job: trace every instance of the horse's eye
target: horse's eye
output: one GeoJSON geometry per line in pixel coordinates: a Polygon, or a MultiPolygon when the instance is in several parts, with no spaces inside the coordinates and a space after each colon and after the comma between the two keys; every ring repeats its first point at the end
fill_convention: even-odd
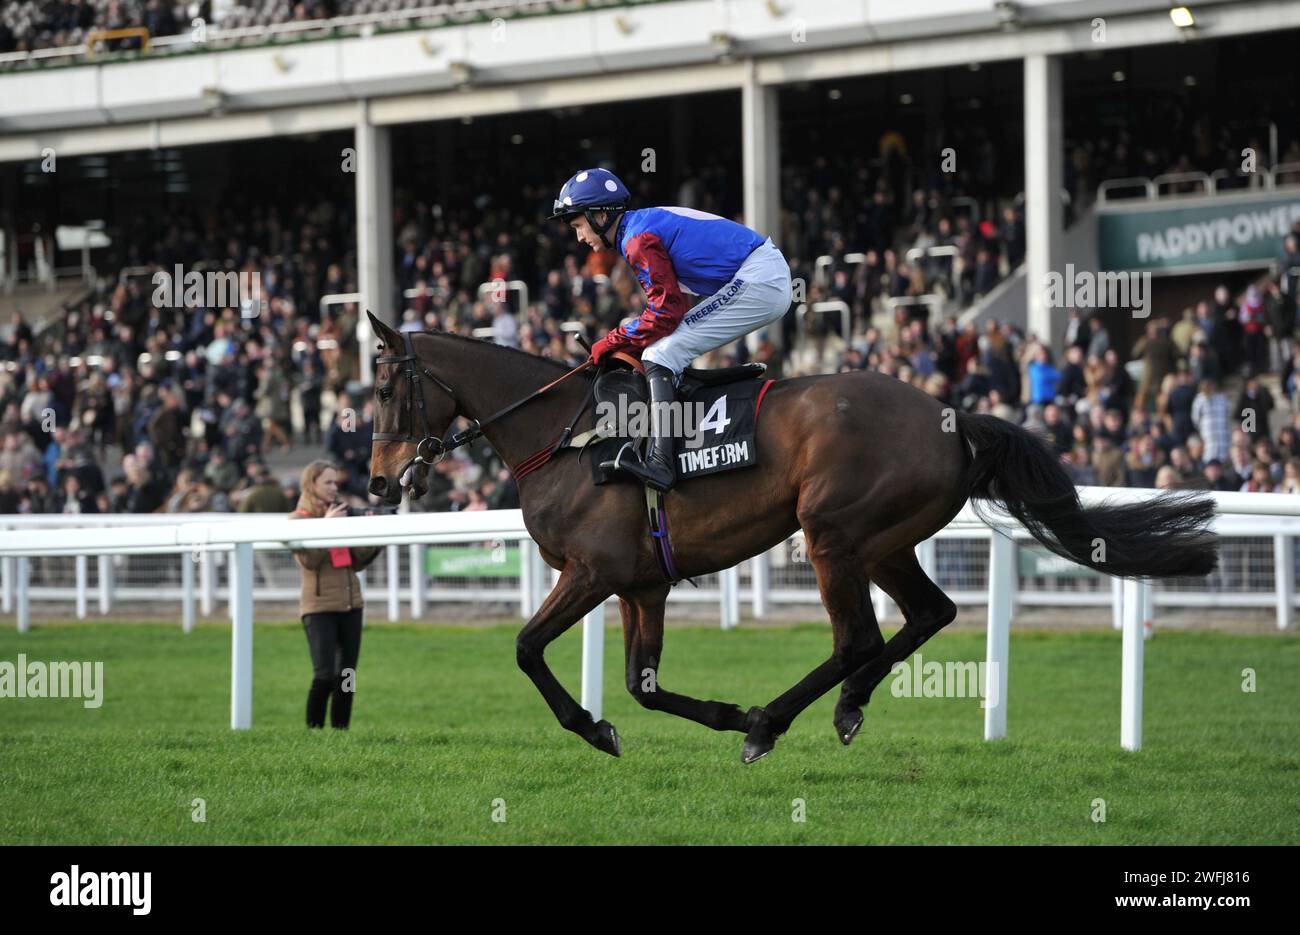
{"type": "Polygon", "coordinates": [[[379,391],[378,394],[380,400],[386,402],[392,397],[393,393],[391,389],[385,388],[379,391]]]}

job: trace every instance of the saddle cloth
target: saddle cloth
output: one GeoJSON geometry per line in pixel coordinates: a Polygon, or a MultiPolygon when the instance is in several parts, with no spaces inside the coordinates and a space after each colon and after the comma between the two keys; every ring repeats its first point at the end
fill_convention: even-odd
{"type": "MultiPolygon", "coordinates": [[[[715,370],[684,370],[675,405],[664,417],[674,439],[674,468],[679,482],[696,477],[757,465],[755,437],[757,413],[763,392],[772,381],[757,379],[765,373],[765,365],[752,364],[715,370]]],[[[641,375],[629,370],[608,370],[597,376],[595,391],[598,437],[589,444],[594,483],[598,485],[620,480],[635,483],[632,477],[600,468],[600,461],[612,460],[628,440],[640,447],[650,431],[650,416],[645,381],[641,375]]]]}

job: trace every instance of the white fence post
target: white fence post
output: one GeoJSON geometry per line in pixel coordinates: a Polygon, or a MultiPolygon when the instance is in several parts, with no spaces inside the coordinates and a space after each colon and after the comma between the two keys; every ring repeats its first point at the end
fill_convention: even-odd
{"type": "Polygon", "coordinates": [[[417,620],[424,616],[424,595],[426,582],[425,575],[425,548],[423,544],[416,543],[408,546],[408,557],[410,569],[410,607],[412,618],[417,620]]]}
{"type": "Polygon", "coordinates": [[[232,616],[232,664],[231,729],[251,729],[252,707],[253,573],[253,548],[251,543],[238,543],[233,550],[229,567],[230,604],[232,616]]]}
{"type": "Polygon", "coordinates": [[[88,563],[87,556],[82,553],[74,557],[75,575],[75,611],[77,619],[83,619],[87,618],[88,588],[88,563]]]}
{"type": "Polygon", "coordinates": [[[18,556],[16,564],[16,592],[17,614],[17,632],[26,633],[30,628],[29,574],[30,573],[29,560],[27,556],[18,556]]]}
{"type": "Polygon", "coordinates": [[[385,549],[388,583],[387,594],[388,617],[391,623],[400,619],[400,557],[397,547],[388,545],[385,549]]]}
{"type": "Polygon", "coordinates": [[[1124,587],[1124,579],[1111,576],[1112,608],[1112,625],[1114,630],[1119,631],[1123,629],[1124,587]]]}
{"type": "Polygon", "coordinates": [[[1004,739],[1007,735],[1007,696],[1009,653],[1009,625],[1011,614],[1011,597],[1014,556],[1014,543],[1006,533],[993,527],[990,538],[989,589],[986,654],[986,679],[996,679],[997,687],[985,686],[985,740],[1004,739]]]}
{"type": "Polygon", "coordinates": [[[1144,615],[1146,596],[1143,592],[1150,589],[1149,583],[1140,580],[1126,579],[1124,583],[1124,627],[1122,648],[1121,697],[1121,744],[1124,749],[1135,751],[1141,749],[1142,741],[1143,674],[1144,666],[1144,615]]]}
{"type": "Polygon", "coordinates": [[[530,619],[536,611],[534,596],[536,589],[535,579],[538,571],[533,558],[538,549],[530,537],[519,540],[520,574],[519,584],[520,590],[520,616],[526,620],[530,619]]]}
{"type": "Polygon", "coordinates": [[[191,553],[181,553],[180,557],[182,577],[182,624],[183,632],[187,634],[193,632],[195,621],[195,601],[194,560],[191,553]]]}
{"type": "Polygon", "coordinates": [[[214,571],[213,551],[204,549],[200,554],[200,611],[206,617],[212,616],[215,608],[216,583],[214,571]]]}
{"type": "Polygon", "coordinates": [[[938,574],[937,555],[937,543],[933,537],[918,544],[915,548],[918,561],[924,573],[933,581],[937,583],[938,574]]]}
{"type": "Polygon", "coordinates": [[[883,623],[890,617],[890,598],[876,584],[872,583],[869,586],[869,594],[874,614],[878,623],[883,623]]]}
{"type": "Polygon", "coordinates": [[[720,607],[721,627],[724,631],[737,627],[740,621],[739,600],[739,568],[734,566],[719,572],[719,582],[721,594],[720,607]]]}
{"type": "Polygon", "coordinates": [[[1294,569],[1294,539],[1288,534],[1282,533],[1274,536],[1274,569],[1277,606],[1277,627],[1284,631],[1291,626],[1295,590],[1294,569]]]}
{"type": "Polygon", "coordinates": [[[114,570],[112,560],[113,556],[109,554],[101,554],[98,559],[99,593],[98,598],[100,614],[105,615],[111,611],[113,596],[113,586],[114,570]]]}
{"type": "Polygon", "coordinates": [[[603,669],[605,608],[603,601],[583,618],[582,644],[581,704],[591,715],[594,721],[602,720],[603,669]]]}
{"type": "Polygon", "coordinates": [[[0,582],[0,610],[7,614],[13,611],[14,603],[14,585],[16,556],[6,556],[0,559],[0,574],[3,578],[0,582]]]}
{"type": "Polygon", "coordinates": [[[769,605],[770,577],[768,558],[768,553],[764,551],[750,558],[751,588],[751,611],[756,620],[767,616],[769,605]]]}

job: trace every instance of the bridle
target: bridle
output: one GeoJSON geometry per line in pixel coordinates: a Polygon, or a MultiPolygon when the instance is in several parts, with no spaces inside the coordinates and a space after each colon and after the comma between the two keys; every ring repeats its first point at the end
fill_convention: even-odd
{"type": "Polygon", "coordinates": [[[441,438],[434,435],[430,427],[421,380],[421,373],[456,401],[455,393],[446,383],[419,364],[413,348],[411,332],[403,332],[406,353],[401,356],[383,356],[375,358],[375,364],[392,363],[405,363],[404,372],[409,381],[407,404],[409,429],[407,434],[381,432],[373,433],[372,439],[382,441],[415,442],[417,446],[416,455],[399,473],[399,478],[411,464],[425,463],[431,466],[436,464],[450,451],[469,443],[477,436],[469,433],[478,428],[478,422],[473,423],[471,428],[452,437],[450,445],[445,444],[441,438]],[[417,424],[423,427],[423,435],[410,434],[417,424]],[[418,423],[415,418],[415,410],[418,406],[420,419],[418,423]]]}
{"type": "Polygon", "coordinates": [[[405,355],[376,357],[374,363],[402,363],[410,386],[407,401],[408,434],[381,432],[373,432],[372,439],[380,441],[414,442],[417,446],[415,455],[397,474],[400,479],[413,464],[437,465],[449,452],[471,443],[483,435],[483,427],[504,416],[542,394],[575,373],[587,369],[591,362],[586,362],[520,400],[481,420],[472,420],[466,430],[453,434],[448,442],[432,433],[426,408],[421,376],[426,377],[450,396],[459,410],[459,402],[453,389],[446,383],[420,364],[413,348],[412,331],[402,332],[405,345],[405,355]],[[423,435],[410,434],[418,423],[423,428],[423,435]],[[419,423],[415,417],[416,407],[419,411],[419,423]]]}

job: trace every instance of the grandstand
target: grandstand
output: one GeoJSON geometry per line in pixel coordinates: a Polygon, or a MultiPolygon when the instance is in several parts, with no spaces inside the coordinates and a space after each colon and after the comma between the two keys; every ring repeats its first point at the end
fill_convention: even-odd
{"type": "MultiPolygon", "coordinates": [[[[0,297],[6,366],[0,374],[0,509],[19,512],[204,510],[238,507],[264,462],[291,496],[298,466],[322,451],[349,465],[349,491],[361,501],[369,446],[364,304],[405,328],[445,328],[577,362],[572,333],[593,339],[644,305],[627,266],[578,250],[565,230],[542,220],[556,187],[576,165],[605,164],[623,173],[641,204],[677,203],[740,219],[777,239],[805,289],[780,326],[709,356],[704,366],[759,359],[784,375],[873,368],[912,382],[951,404],[1043,427],[1082,484],[1300,491],[1300,349],[1295,340],[1300,274],[1298,79],[1286,63],[1300,24],[1290,5],[1265,2],[1200,4],[1189,27],[1172,23],[1167,3],[1089,4],[1105,30],[1067,4],[954,1],[950,19],[844,3],[562,2],[45,3],[29,0],[0,7],[0,297]],[[1149,320],[1112,306],[1045,309],[1040,283],[1067,258],[1080,269],[1154,273],[1149,320]],[[1145,262],[1116,244],[1204,216],[1287,221],[1211,255],[1145,262]],[[150,277],[177,266],[259,274],[262,305],[155,307],[150,277]],[[1266,412],[1254,431],[1231,430],[1245,410],[1266,412]],[[364,430],[340,432],[339,415],[356,408],[364,430]],[[51,410],[58,432],[40,427],[51,410]]],[[[516,506],[510,473],[483,445],[443,465],[418,511],[516,506]]]]}

